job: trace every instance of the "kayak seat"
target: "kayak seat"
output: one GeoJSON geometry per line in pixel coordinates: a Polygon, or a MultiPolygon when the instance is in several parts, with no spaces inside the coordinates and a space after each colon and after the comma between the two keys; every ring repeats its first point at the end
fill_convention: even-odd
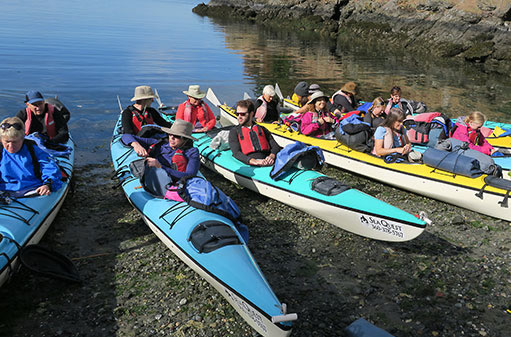
{"type": "Polygon", "coordinates": [[[511,181],[498,177],[489,175],[484,178],[485,183],[478,193],[474,194],[479,198],[483,199],[483,196],[484,190],[487,186],[491,186],[497,188],[502,189],[506,191],[506,193],[503,200],[498,202],[501,206],[507,208],[508,206],[508,201],[511,191],[511,181]]]}
{"type": "Polygon", "coordinates": [[[229,226],[223,222],[215,221],[205,221],[194,228],[188,240],[200,253],[208,253],[225,246],[231,245],[242,244],[236,232],[229,226]]]}
{"type": "Polygon", "coordinates": [[[333,178],[326,176],[320,176],[312,181],[312,189],[315,191],[324,195],[331,196],[339,194],[347,190],[351,189],[351,187],[333,178]]]}

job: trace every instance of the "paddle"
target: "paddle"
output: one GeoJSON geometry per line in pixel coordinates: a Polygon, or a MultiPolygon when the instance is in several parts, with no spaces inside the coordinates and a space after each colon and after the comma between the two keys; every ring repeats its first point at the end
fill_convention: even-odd
{"type": "Polygon", "coordinates": [[[122,105],[118,94],[117,97],[118,103],[120,110],[121,114],[123,110],[122,105]]]}
{"type": "Polygon", "coordinates": [[[34,245],[28,245],[23,248],[20,253],[20,261],[26,268],[38,274],[46,276],[65,280],[78,283],[83,283],[74,264],[65,256],[55,251],[50,250],[41,246],[33,244],[34,245]]]}
{"type": "Polygon", "coordinates": [[[207,98],[214,106],[219,107],[222,105],[216,96],[211,88],[208,88],[206,96],[206,100],[207,98]]]}
{"type": "Polygon", "coordinates": [[[279,98],[281,102],[282,102],[284,98],[280,88],[277,82],[275,85],[275,92],[279,98]]]}

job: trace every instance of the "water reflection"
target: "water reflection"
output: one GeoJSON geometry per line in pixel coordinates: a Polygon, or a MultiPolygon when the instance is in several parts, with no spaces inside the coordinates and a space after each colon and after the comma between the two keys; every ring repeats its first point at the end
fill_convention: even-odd
{"type": "Polygon", "coordinates": [[[430,59],[428,55],[414,56],[407,54],[406,50],[392,54],[386,52],[384,46],[359,46],[355,44],[321,40],[313,36],[275,29],[271,29],[251,24],[230,23],[225,20],[210,19],[221,28],[225,35],[226,46],[240,53],[244,61],[245,76],[255,82],[254,91],[259,93],[265,84],[278,82],[285,95],[291,93],[296,83],[302,79],[312,83],[319,83],[326,92],[331,94],[340,88],[346,81],[357,81],[360,85],[361,98],[369,100],[380,95],[387,99],[391,87],[395,85],[401,86],[403,90],[403,97],[426,102],[430,111],[441,111],[453,116],[472,110],[480,110],[493,120],[509,121],[511,117],[511,83],[503,76],[483,73],[473,66],[435,59],[430,59]]]}
{"type": "Polygon", "coordinates": [[[23,94],[30,89],[40,90],[47,96],[57,95],[72,112],[70,129],[77,144],[77,164],[109,160],[108,143],[119,112],[116,99],[118,94],[126,107],[136,85],[147,84],[157,88],[165,103],[173,106],[186,99],[182,92],[192,83],[214,88],[221,99],[231,104],[241,97],[244,91],[261,92],[265,84],[278,82],[285,94],[290,93],[299,80],[320,83],[326,92],[331,94],[349,79],[361,83],[361,97],[367,99],[380,95],[387,97],[390,87],[395,84],[403,86],[405,97],[426,101],[431,109],[445,111],[453,115],[460,111],[479,109],[498,121],[511,118],[511,86],[503,79],[477,72],[414,59],[405,53],[401,55],[386,55],[380,51],[354,46],[337,46],[335,41],[320,41],[316,36],[265,28],[251,24],[233,23],[231,19],[220,20],[201,17],[191,12],[196,3],[186,0],[146,0],[143,5],[136,0],[80,1],[48,0],[42,7],[39,0],[27,0],[23,2],[10,1],[3,4],[0,25],[0,100],[0,117],[15,114],[23,105],[23,94]],[[26,18],[38,18],[28,24],[26,18]]]}

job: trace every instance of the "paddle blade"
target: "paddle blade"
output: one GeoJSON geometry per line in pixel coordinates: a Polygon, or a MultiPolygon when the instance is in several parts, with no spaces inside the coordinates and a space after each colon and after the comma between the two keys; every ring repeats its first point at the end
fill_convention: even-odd
{"type": "Polygon", "coordinates": [[[21,263],[28,269],[36,273],[46,276],[65,280],[78,283],[82,283],[77,270],[73,263],[68,258],[61,254],[38,245],[28,245],[21,250],[20,257],[21,263]]]}
{"type": "Polygon", "coordinates": [[[117,98],[118,104],[121,112],[121,114],[123,110],[122,107],[119,96],[117,94],[117,98]]]}
{"type": "Polygon", "coordinates": [[[165,106],[162,102],[158,93],[157,89],[155,89],[155,92],[156,100],[158,104],[160,109],[163,109],[165,106]]]}
{"type": "Polygon", "coordinates": [[[206,96],[206,99],[211,102],[214,106],[218,107],[222,105],[216,96],[211,88],[208,88],[206,96]]]}
{"type": "Polygon", "coordinates": [[[275,85],[275,92],[279,98],[281,102],[284,98],[283,95],[279,86],[277,82],[275,85]]]}

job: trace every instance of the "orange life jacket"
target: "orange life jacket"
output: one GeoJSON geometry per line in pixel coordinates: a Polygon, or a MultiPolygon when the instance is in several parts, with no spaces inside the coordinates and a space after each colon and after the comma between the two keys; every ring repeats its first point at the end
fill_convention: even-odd
{"type": "Polygon", "coordinates": [[[242,152],[246,155],[256,152],[270,151],[270,146],[265,134],[262,128],[258,125],[254,125],[250,128],[246,127],[241,127],[241,132],[238,133],[238,138],[242,152]]]}
{"type": "MultiPolygon", "coordinates": [[[[54,106],[50,104],[46,103],[47,111],[45,117],[45,126],[47,134],[50,139],[54,138],[57,134],[55,123],[53,115],[54,110],[54,106]]],[[[26,114],[27,116],[25,123],[25,134],[28,135],[30,134],[30,130],[32,121],[32,112],[27,106],[26,110],[26,114]]]]}

